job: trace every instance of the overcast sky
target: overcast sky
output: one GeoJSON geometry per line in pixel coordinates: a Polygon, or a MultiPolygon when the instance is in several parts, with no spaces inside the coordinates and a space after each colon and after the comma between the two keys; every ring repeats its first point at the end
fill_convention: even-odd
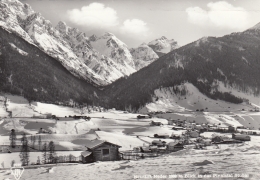
{"type": "Polygon", "coordinates": [[[97,36],[101,35],[105,32],[111,32],[124,42],[130,47],[136,47],[145,42],[147,43],[159,37],[164,36],[170,39],[175,39],[179,45],[184,45],[205,36],[222,36],[229,33],[242,31],[251,27],[260,22],[260,0],[228,0],[224,1],[210,0],[95,0],[97,1],[89,0],[20,0],[21,2],[30,4],[34,10],[41,13],[45,18],[51,21],[54,26],[60,21],[64,21],[68,25],[72,27],[76,27],[88,35],[96,34],[97,36]]]}

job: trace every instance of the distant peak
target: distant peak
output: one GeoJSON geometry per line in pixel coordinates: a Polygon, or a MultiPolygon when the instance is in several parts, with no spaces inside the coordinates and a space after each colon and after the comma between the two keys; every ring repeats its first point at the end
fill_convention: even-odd
{"type": "Polygon", "coordinates": [[[103,36],[106,37],[111,37],[115,35],[109,32],[105,32],[103,36]]]}
{"type": "Polygon", "coordinates": [[[166,40],[168,39],[164,36],[163,35],[162,37],[158,39],[162,40],[166,40]]]}
{"type": "Polygon", "coordinates": [[[59,20],[58,25],[62,25],[66,26],[66,23],[62,21],[60,21],[59,20]]]}
{"type": "Polygon", "coordinates": [[[148,46],[147,43],[145,43],[145,42],[141,44],[140,47],[144,46],[148,46]]]}
{"type": "Polygon", "coordinates": [[[94,34],[88,38],[90,39],[88,40],[92,41],[96,41],[97,40],[97,36],[94,34]]]}
{"type": "Polygon", "coordinates": [[[58,31],[63,33],[67,33],[67,32],[69,28],[66,24],[65,22],[61,21],[59,21],[56,27],[55,27],[58,31]]]}

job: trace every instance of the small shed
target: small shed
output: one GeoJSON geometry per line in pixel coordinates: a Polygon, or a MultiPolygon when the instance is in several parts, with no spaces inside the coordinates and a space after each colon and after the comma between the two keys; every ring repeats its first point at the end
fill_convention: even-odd
{"type": "Polygon", "coordinates": [[[171,142],[167,144],[167,150],[170,151],[174,151],[172,152],[178,151],[184,149],[184,147],[182,143],[178,142],[171,142]]]}
{"type": "Polygon", "coordinates": [[[233,126],[228,126],[228,131],[231,132],[235,132],[236,128],[233,126]]]}
{"type": "Polygon", "coordinates": [[[154,137],[157,138],[165,138],[163,139],[169,138],[169,135],[167,134],[154,134],[154,137]]]}
{"type": "Polygon", "coordinates": [[[149,115],[139,115],[138,114],[137,119],[144,119],[151,118],[151,116],[149,115]]]}
{"type": "Polygon", "coordinates": [[[152,151],[150,147],[146,146],[142,146],[144,147],[140,147],[140,151],[143,153],[150,153],[152,151]]]}
{"type": "Polygon", "coordinates": [[[82,158],[82,162],[85,163],[99,161],[113,161],[118,160],[120,159],[119,150],[119,149],[121,146],[105,141],[99,140],[93,140],[95,141],[91,141],[87,144],[86,145],[87,151],[82,152],[81,154],[82,158]]]}
{"type": "Polygon", "coordinates": [[[234,134],[233,132],[232,137],[232,139],[243,141],[250,141],[251,139],[252,138],[248,135],[240,134],[234,134]]]}

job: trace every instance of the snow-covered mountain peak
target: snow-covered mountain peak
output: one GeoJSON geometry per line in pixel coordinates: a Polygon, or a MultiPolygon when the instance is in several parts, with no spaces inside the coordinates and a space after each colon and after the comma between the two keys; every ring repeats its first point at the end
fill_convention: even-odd
{"type": "Polygon", "coordinates": [[[161,36],[163,37],[154,40],[148,43],[148,44],[155,52],[159,54],[159,55],[168,53],[173,50],[179,47],[176,41],[173,39],[170,40],[168,39],[164,36],[161,36]]]}
{"type": "Polygon", "coordinates": [[[147,43],[142,43],[142,44],[138,46],[140,47],[146,47],[144,48],[149,47],[147,43]]]}
{"type": "Polygon", "coordinates": [[[66,34],[67,34],[69,28],[66,24],[65,22],[61,21],[60,20],[55,28],[61,33],[66,34]]]}
{"type": "Polygon", "coordinates": [[[134,59],[135,64],[135,68],[138,70],[148,65],[159,58],[158,55],[154,52],[152,48],[147,45],[146,43],[142,43],[141,45],[136,48],[131,48],[130,51],[134,59]]]}
{"type": "Polygon", "coordinates": [[[2,0],[0,1],[1,3],[1,8],[8,8],[8,9],[11,13],[15,13],[17,15],[22,19],[23,19],[27,16],[35,12],[32,10],[31,6],[27,5],[29,4],[24,4],[17,0],[2,0]]]}
{"type": "Polygon", "coordinates": [[[157,40],[169,40],[164,36],[162,36],[162,37],[157,40]]]}
{"type": "Polygon", "coordinates": [[[117,38],[114,34],[107,32],[102,35],[103,36],[98,37],[92,36],[94,37],[90,38],[96,41],[90,41],[93,48],[95,49],[102,54],[114,60],[114,62],[118,63],[126,67],[131,73],[135,72],[134,66],[135,67],[132,55],[128,49],[126,44],[117,38]]]}
{"type": "Polygon", "coordinates": [[[47,20],[39,13],[33,11],[30,6],[22,3],[16,0],[0,0],[0,26],[9,31],[18,35],[30,43],[36,46],[44,52],[58,61],[69,71],[74,75],[78,77],[94,83],[98,85],[105,85],[110,83],[121,77],[129,75],[135,71],[132,56],[124,44],[111,33],[105,33],[102,39],[97,41],[99,45],[103,41],[105,42],[105,46],[110,53],[104,53],[97,50],[92,47],[88,38],[84,32],[80,32],[77,28],[70,27],[64,22],[59,22],[55,29],[52,25],[51,22],[47,20]]]}
{"type": "Polygon", "coordinates": [[[107,39],[108,38],[115,37],[115,35],[109,32],[105,32],[103,36],[99,37],[102,38],[107,39]]]}
{"type": "Polygon", "coordinates": [[[260,28],[260,22],[258,23],[254,26],[248,29],[255,30],[259,30],[260,28]]]}

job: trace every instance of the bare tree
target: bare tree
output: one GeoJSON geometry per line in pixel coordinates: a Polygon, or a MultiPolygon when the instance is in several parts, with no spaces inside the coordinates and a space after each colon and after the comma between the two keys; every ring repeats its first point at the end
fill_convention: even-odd
{"type": "Polygon", "coordinates": [[[10,146],[13,148],[15,148],[16,144],[16,134],[14,129],[12,129],[9,137],[10,142],[10,146]]]}

